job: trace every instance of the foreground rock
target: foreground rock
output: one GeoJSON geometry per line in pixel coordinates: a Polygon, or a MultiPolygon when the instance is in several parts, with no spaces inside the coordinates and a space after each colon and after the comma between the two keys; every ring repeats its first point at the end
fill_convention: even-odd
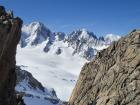
{"type": "Polygon", "coordinates": [[[14,89],[16,84],[16,77],[15,66],[16,60],[15,62],[16,47],[20,39],[20,38],[22,23],[21,19],[17,18],[13,18],[13,14],[12,11],[8,13],[6,12],[4,7],[2,6],[0,6],[0,105],[16,105],[15,98],[15,93],[14,89]]]}
{"type": "Polygon", "coordinates": [[[79,79],[73,92],[69,101],[69,105],[139,105],[140,103],[140,30],[134,30],[134,31],[130,33],[127,37],[121,38],[118,42],[114,42],[110,47],[104,50],[97,54],[97,55],[93,61],[84,65],[81,72],[79,79]]]}

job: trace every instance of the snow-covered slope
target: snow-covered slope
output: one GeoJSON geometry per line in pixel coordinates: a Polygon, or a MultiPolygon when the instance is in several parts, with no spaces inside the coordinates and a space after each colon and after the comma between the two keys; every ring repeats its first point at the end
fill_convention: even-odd
{"type": "MultiPolygon", "coordinates": [[[[37,80],[32,76],[32,74],[26,71],[21,69],[22,68],[24,67],[22,66],[18,66],[16,67],[17,79],[17,84],[15,88],[17,92],[18,93],[22,94],[24,96],[25,102],[28,105],[30,104],[31,101],[31,103],[35,102],[34,101],[34,100],[38,100],[39,102],[42,101],[46,103],[50,103],[49,104],[49,105],[54,105],[55,104],[60,105],[60,103],[63,103],[57,98],[55,90],[51,88],[47,88],[43,87],[43,85],[37,80]],[[30,102],[28,100],[29,99],[31,99],[30,102]]],[[[48,104],[38,104],[39,105],[48,105],[48,104]]],[[[35,104],[32,104],[30,105],[33,105],[35,104]]]]}
{"type": "MultiPolygon", "coordinates": [[[[75,85],[77,79],[80,72],[81,68],[84,64],[86,62],[93,59],[97,52],[109,46],[108,43],[104,37],[100,37],[98,38],[94,33],[87,31],[89,30],[83,29],[77,30],[67,35],[65,33],[61,32],[52,32],[41,23],[39,22],[34,22],[30,24],[22,27],[22,35],[20,43],[18,46],[17,51],[17,65],[25,65],[21,68],[32,73],[33,76],[42,83],[44,87],[50,88],[54,88],[58,97],[63,100],[68,100],[73,89],[75,85]]],[[[114,41],[114,39],[110,41],[114,41]]]]}
{"type": "Polygon", "coordinates": [[[40,99],[36,97],[32,98],[33,97],[24,97],[24,102],[25,100],[26,105],[63,105],[61,103],[55,104],[53,104],[53,103],[49,101],[44,99],[40,99]]]}
{"type": "Polygon", "coordinates": [[[22,68],[32,73],[34,77],[38,80],[46,87],[54,88],[55,92],[56,90],[57,95],[60,99],[67,100],[68,100],[69,97],[76,82],[77,78],[82,66],[86,61],[86,60],[77,56],[73,56],[70,54],[71,50],[72,49],[66,49],[64,54],[59,55],[56,55],[49,53],[48,54],[40,50],[41,46],[36,47],[38,48],[26,48],[22,49],[18,47],[17,60],[17,64],[20,65],[26,65],[22,68]]]}

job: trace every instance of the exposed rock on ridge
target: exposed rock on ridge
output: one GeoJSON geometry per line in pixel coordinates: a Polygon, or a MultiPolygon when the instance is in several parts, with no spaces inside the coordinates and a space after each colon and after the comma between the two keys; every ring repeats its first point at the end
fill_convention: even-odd
{"type": "Polygon", "coordinates": [[[22,24],[22,20],[19,18],[14,18],[13,15],[12,11],[8,13],[6,12],[4,7],[2,6],[0,6],[0,105],[16,105],[15,100],[15,93],[14,88],[16,84],[16,79],[15,66],[16,60],[15,62],[16,47],[20,39],[21,30],[22,24]]]}
{"type": "Polygon", "coordinates": [[[98,53],[94,60],[93,61],[86,64],[84,66],[81,71],[79,79],[69,101],[69,105],[140,105],[140,30],[134,30],[134,31],[129,34],[129,35],[125,37],[120,39],[118,42],[114,42],[110,47],[98,53]]]}
{"type": "MultiPolygon", "coordinates": [[[[44,101],[47,101],[53,104],[57,104],[61,102],[57,97],[56,93],[54,89],[50,89],[43,87],[43,85],[37,80],[33,77],[31,73],[25,70],[23,70],[22,71],[21,66],[17,66],[16,68],[17,78],[17,83],[16,88],[15,88],[17,93],[21,94],[21,95],[25,97],[23,98],[31,97],[29,98],[34,98],[34,100],[37,99],[44,99],[44,101]]],[[[25,101],[26,103],[26,100],[25,101]]]]}
{"type": "MultiPolygon", "coordinates": [[[[24,81],[24,80],[28,82],[28,84],[30,87],[31,88],[35,90],[39,89],[43,92],[45,92],[45,90],[41,83],[36,80],[32,75],[32,74],[26,71],[21,69],[20,66],[17,66],[16,68],[17,80],[17,84],[20,84],[20,82],[24,81]]],[[[23,83],[23,85],[24,85],[24,84],[23,83]]]]}

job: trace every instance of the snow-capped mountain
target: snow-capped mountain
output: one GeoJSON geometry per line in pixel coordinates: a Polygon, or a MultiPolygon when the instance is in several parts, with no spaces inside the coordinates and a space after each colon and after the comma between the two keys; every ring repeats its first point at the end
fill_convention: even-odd
{"type": "Polygon", "coordinates": [[[28,25],[24,25],[22,29],[22,34],[20,43],[21,47],[31,46],[35,46],[42,43],[44,41],[46,41],[46,39],[52,37],[53,36],[50,30],[45,27],[44,24],[43,24],[40,22],[34,22],[28,25]]]}
{"type": "Polygon", "coordinates": [[[118,35],[111,34],[107,34],[104,39],[108,45],[109,44],[112,43],[114,41],[116,41],[120,39],[121,37],[118,35]]]}
{"type": "Polygon", "coordinates": [[[52,53],[51,49],[52,50],[56,50],[52,52],[59,55],[59,54],[63,52],[62,46],[63,47],[62,43],[66,45],[67,43],[67,47],[72,47],[73,51],[72,53],[73,55],[77,54],[81,56],[87,58],[85,59],[91,60],[96,53],[102,49],[108,47],[106,46],[114,41],[117,41],[120,37],[121,36],[111,34],[107,34],[105,37],[101,37],[97,38],[97,37],[94,33],[89,31],[86,29],[81,29],[74,31],[71,33],[66,35],[65,33],[61,32],[52,32],[47,28],[46,28],[44,24],[40,22],[34,22],[28,25],[24,25],[22,29],[22,34],[20,44],[22,48],[27,47],[35,47],[40,44],[45,43],[43,48],[42,49],[43,51],[47,53],[51,52],[52,53]],[[90,54],[92,55],[89,55],[90,54]]]}
{"type": "Polygon", "coordinates": [[[70,35],[69,34],[67,39],[66,39],[68,43],[68,46],[70,46],[74,49],[73,54],[73,55],[78,54],[82,57],[86,58],[87,60],[91,60],[96,54],[98,49],[99,50],[100,50],[99,47],[106,47],[104,46],[104,42],[103,40],[99,40],[96,35],[92,32],[89,32],[89,31],[85,29],[80,29],[82,30],[73,31],[70,35]]]}
{"type": "Polygon", "coordinates": [[[24,25],[22,29],[22,35],[20,43],[20,45],[22,48],[27,47],[37,47],[37,45],[44,43],[42,50],[43,51],[47,53],[53,53],[59,55],[64,52],[64,48],[67,47],[71,48],[73,51],[72,50],[72,55],[78,55],[87,59],[88,60],[92,60],[92,58],[96,55],[97,51],[99,51],[108,46],[106,43],[110,42],[109,41],[113,42],[112,41],[116,40],[116,39],[108,35],[105,39],[102,37],[97,38],[97,37],[94,33],[89,31],[85,29],[82,29],[74,31],[71,33],[66,35],[65,33],[61,32],[54,32],[54,33],[49,30],[49,29],[45,27],[45,25],[40,22],[34,22],[28,25],[24,25]]]}
{"type": "MultiPolygon", "coordinates": [[[[22,31],[22,35],[20,43],[18,46],[17,51],[17,65],[23,65],[25,66],[21,68],[33,73],[32,74],[36,79],[42,83],[44,87],[54,88],[58,97],[63,100],[68,100],[72,91],[74,87],[79,74],[82,66],[87,62],[93,59],[97,52],[109,46],[108,43],[108,39],[103,37],[97,37],[94,33],[89,31],[85,29],[76,30],[69,34],[66,34],[62,32],[52,32],[41,23],[39,22],[34,22],[30,24],[23,26],[22,31]]],[[[117,39],[112,39],[111,42],[117,39]]]]}

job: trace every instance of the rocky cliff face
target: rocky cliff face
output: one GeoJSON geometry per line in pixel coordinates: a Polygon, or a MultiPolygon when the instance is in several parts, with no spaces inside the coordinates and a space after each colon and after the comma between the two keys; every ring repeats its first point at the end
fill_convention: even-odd
{"type": "Polygon", "coordinates": [[[86,64],[84,66],[82,69],[79,79],[73,92],[69,101],[69,105],[139,105],[140,103],[140,30],[134,30],[134,31],[129,34],[129,35],[125,37],[120,39],[118,42],[114,42],[110,47],[98,53],[94,60],[93,61],[86,64]]]}
{"type": "Polygon", "coordinates": [[[5,10],[6,9],[2,6],[0,6],[0,105],[16,105],[15,102],[14,88],[16,83],[15,62],[16,64],[15,57],[16,51],[16,47],[20,39],[21,30],[22,24],[22,22],[20,18],[14,18],[13,15],[12,11],[7,13],[5,10]]]}

